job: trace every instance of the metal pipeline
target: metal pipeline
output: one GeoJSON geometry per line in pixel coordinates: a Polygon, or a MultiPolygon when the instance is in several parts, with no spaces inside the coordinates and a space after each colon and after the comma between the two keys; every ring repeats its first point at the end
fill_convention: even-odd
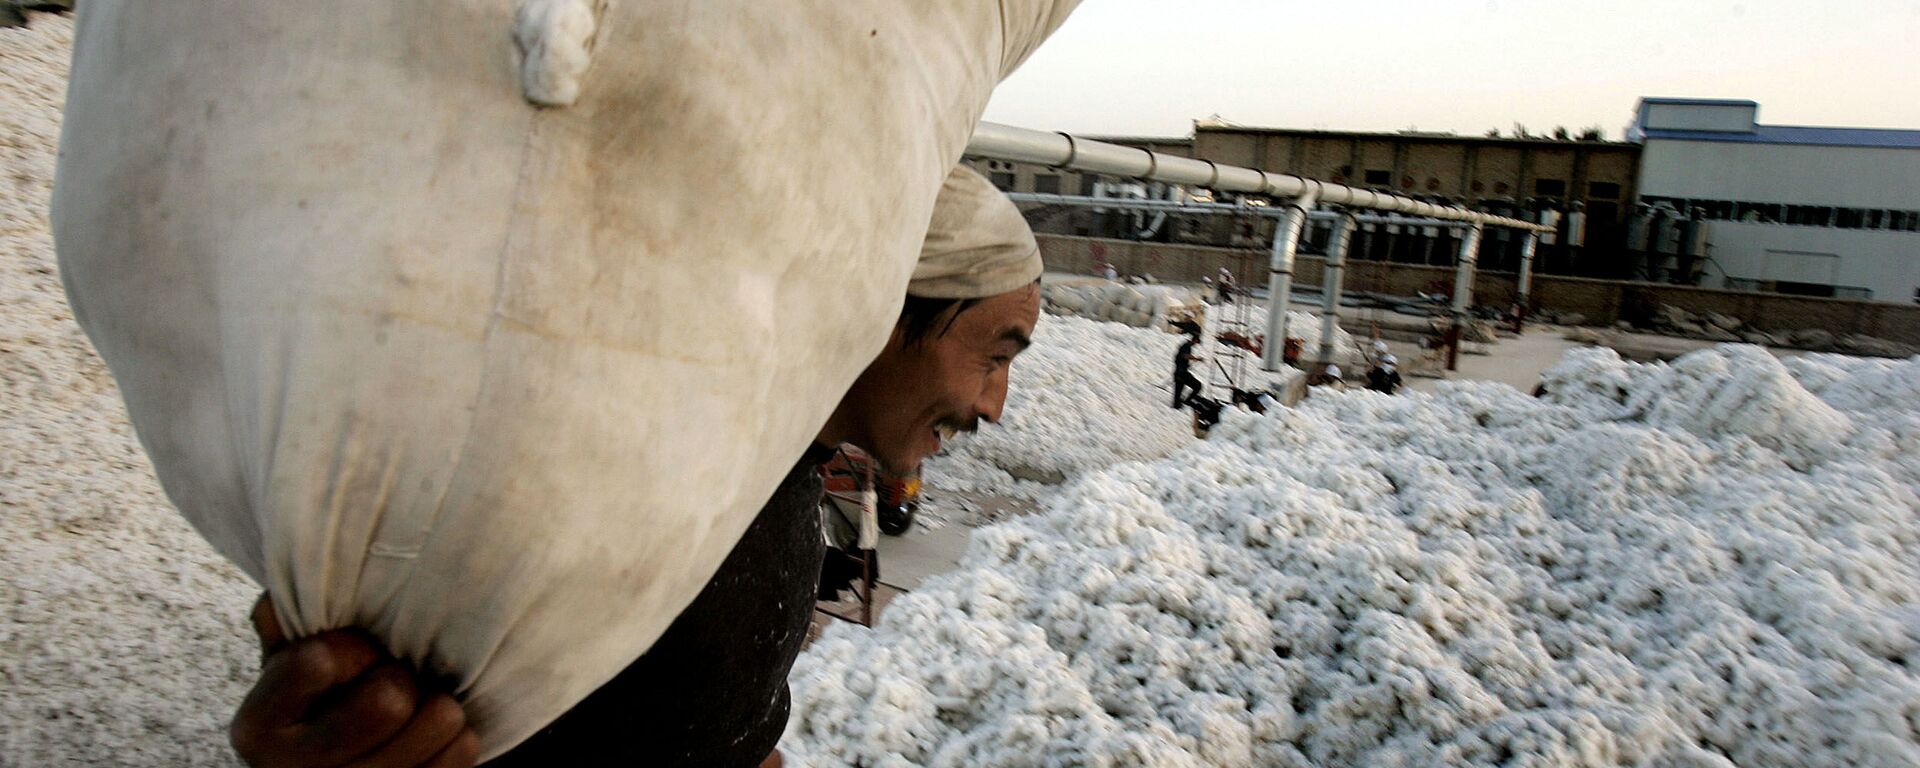
{"type": "Polygon", "coordinates": [[[1544,231],[1542,224],[1423,202],[1412,198],[1322,182],[1292,176],[1158,153],[1142,149],[1074,137],[1065,133],[1040,131],[984,122],[977,127],[965,151],[966,156],[1030,163],[1072,170],[1203,187],[1223,191],[1265,195],[1280,198],[1298,198],[1312,190],[1318,202],[1529,231],[1544,231]]]}

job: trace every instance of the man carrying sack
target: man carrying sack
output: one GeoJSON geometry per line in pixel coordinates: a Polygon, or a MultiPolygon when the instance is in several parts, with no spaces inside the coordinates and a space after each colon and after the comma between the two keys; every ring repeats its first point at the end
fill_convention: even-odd
{"type": "Polygon", "coordinates": [[[97,0],[80,5],[52,214],[61,272],[76,317],[111,370],[167,497],[210,543],[268,591],[275,623],[294,639],[360,626],[391,654],[456,695],[484,759],[498,756],[555,722],[645,654],[704,589],[868,365],[887,348],[938,196],[995,87],[1066,17],[1073,0],[1015,0],[959,5],[860,0],[670,4],[548,0],[258,5],[240,13],[219,0],[97,0]]]}

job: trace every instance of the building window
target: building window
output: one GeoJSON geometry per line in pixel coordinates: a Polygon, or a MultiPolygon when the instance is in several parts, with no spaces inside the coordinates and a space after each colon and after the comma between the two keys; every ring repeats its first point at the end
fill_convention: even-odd
{"type": "Polygon", "coordinates": [[[1834,227],[1848,229],[1860,229],[1865,227],[1866,212],[1861,209],[1847,208],[1838,208],[1836,212],[1834,227]]]}
{"type": "Polygon", "coordinates": [[[1619,199],[1621,192],[1621,188],[1619,184],[1612,182],[1589,182],[1589,198],[1610,200],[1619,199]]]}
{"type": "Polygon", "coordinates": [[[1824,206],[1788,205],[1786,224],[1809,226],[1833,226],[1834,208],[1824,206]]]}
{"type": "Polygon", "coordinates": [[[1042,194],[1060,194],[1061,188],[1061,178],[1059,174],[1039,174],[1034,177],[1034,192],[1042,194]]]}
{"type": "Polygon", "coordinates": [[[1510,191],[1510,186],[1504,182],[1497,182],[1494,187],[1495,194],[1504,195],[1510,191]]]}
{"type": "Polygon", "coordinates": [[[1484,191],[1485,186],[1483,182],[1479,181],[1473,181],[1470,186],[1471,191],[1475,193],[1480,193],[1484,191]]]}
{"type": "Polygon", "coordinates": [[[1820,297],[1835,297],[1835,287],[1830,285],[1805,283],[1790,281],[1776,281],[1774,289],[1777,293],[1793,295],[1820,297]]]}
{"type": "Polygon", "coordinates": [[[994,186],[1004,192],[1013,190],[1015,183],[1015,174],[1011,172],[996,171],[989,174],[989,179],[994,186]]]}
{"type": "Polygon", "coordinates": [[[1099,179],[1097,175],[1089,173],[1080,175],[1080,181],[1079,194],[1083,196],[1092,196],[1099,179]]]}
{"type": "Polygon", "coordinates": [[[1438,191],[1441,187],[1441,181],[1436,177],[1429,177],[1426,182],[1425,186],[1428,191],[1438,191]]]}
{"type": "Polygon", "coordinates": [[[1364,178],[1364,183],[1371,186],[1387,186],[1391,185],[1391,172],[1388,170],[1366,170],[1364,178]]]}
{"type": "Polygon", "coordinates": [[[1566,181],[1557,179],[1537,179],[1533,190],[1536,195],[1559,197],[1566,195],[1566,181]]]}

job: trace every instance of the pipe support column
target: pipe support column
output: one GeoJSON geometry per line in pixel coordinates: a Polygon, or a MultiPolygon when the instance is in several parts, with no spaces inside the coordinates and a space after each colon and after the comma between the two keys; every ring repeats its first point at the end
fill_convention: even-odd
{"type": "Polygon", "coordinates": [[[1289,203],[1290,212],[1282,226],[1277,227],[1271,251],[1267,332],[1262,353],[1262,368],[1268,372],[1280,370],[1288,335],[1287,308],[1290,302],[1292,279],[1298,243],[1312,209],[1317,203],[1317,190],[1311,188],[1289,203]]]}
{"type": "Polygon", "coordinates": [[[1521,332],[1525,320],[1531,313],[1531,291],[1534,259],[1540,234],[1528,231],[1524,237],[1522,248],[1517,290],[1519,307],[1515,319],[1515,333],[1521,332]]]}
{"type": "Polygon", "coordinates": [[[1342,299],[1345,265],[1355,218],[1349,214],[1341,217],[1333,226],[1327,254],[1322,288],[1323,302],[1319,347],[1317,359],[1322,369],[1334,363],[1335,337],[1338,326],[1337,312],[1342,299]]]}
{"type": "Polygon", "coordinates": [[[1483,226],[1476,224],[1464,232],[1456,265],[1456,277],[1453,294],[1447,370],[1456,370],[1460,345],[1468,322],[1468,309],[1471,305],[1477,256],[1483,233],[1483,226]]]}

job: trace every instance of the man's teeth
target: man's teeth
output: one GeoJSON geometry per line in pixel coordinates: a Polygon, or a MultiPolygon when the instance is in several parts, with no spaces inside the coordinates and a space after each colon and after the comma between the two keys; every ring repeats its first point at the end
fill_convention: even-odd
{"type": "Polygon", "coordinates": [[[940,425],[935,428],[936,434],[943,440],[950,440],[957,432],[956,428],[946,425],[940,425]]]}

